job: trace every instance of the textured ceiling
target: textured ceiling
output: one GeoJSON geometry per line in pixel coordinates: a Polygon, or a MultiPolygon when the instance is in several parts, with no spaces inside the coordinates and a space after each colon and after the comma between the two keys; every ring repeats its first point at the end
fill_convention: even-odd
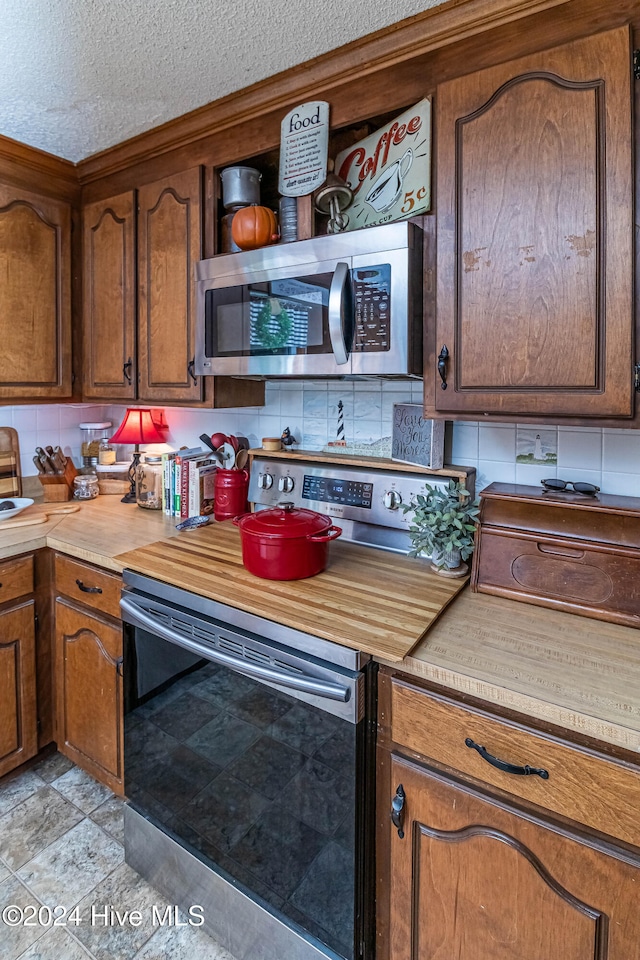
{"type": "Polygon", "coordinates": [[[0,133],[75,162],[198,107],[402,19],[439,4],[442,0],[387,0],[382,4],[367,0],[317,0],[171,0],[0,0],[0,133]]]}

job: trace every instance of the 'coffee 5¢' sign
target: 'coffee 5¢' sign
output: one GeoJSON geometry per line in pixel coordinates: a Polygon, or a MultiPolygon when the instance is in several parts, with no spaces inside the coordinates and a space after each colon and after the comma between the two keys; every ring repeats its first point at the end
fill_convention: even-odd
{"type": "Polygon", "coordinates": [[[329,104],[323,100],[301,104],[288,113],[281,123],[281,140],[279,174],[279,191],[281,195],[291,197],[309,195],[326,180],[329,121],[329,104]]]}
{"type": "Polygon", "coordinates": [[[338,154],[335,163],[335,172],[346,181],[354,193],[354,198],[346,213],[348,217],[347,230],[408,218],[429,210],[431,197],[431,99],[426,98],[373,134],[338,154]]]}

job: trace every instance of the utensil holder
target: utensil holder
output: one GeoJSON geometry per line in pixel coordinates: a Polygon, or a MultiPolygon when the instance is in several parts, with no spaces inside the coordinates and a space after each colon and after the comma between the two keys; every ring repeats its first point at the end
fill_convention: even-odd
{"type": "Polygon", "coordinates": [[[73,481],[78,472],[71,459],[67,459],[64,473],[58,474],[40,474],[39,478],[43,487],[44,499],[45,502],[58,502],[71,500],[73,495],[73,481]]]}

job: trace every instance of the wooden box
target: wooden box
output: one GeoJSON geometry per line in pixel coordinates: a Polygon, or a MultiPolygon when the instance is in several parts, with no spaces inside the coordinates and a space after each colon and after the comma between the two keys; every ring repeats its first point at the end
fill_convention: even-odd
{"type": "Polygon", "coordinates": [[[480,520],[473,559],[471,585],[473,590],[567,611],[589,617],[640,627],[640,498],[599,494],[595,497],[582,496],[571,492],[553,493],[531,486],[493,483],[482,491],[480,497],[480,520]]]}

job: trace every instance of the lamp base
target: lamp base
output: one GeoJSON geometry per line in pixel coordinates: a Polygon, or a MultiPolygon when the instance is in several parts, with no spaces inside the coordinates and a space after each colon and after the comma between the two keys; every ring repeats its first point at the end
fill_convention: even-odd
{"type": "Polygon", "coordinates": [[[138,444],[136,444],[132,461],[129,467],[127,476],[130,483],[130,489],[121,500],[122,503],[137,503],[135,480],[140,459],[140,452],[138,448],[138,444]]]}

